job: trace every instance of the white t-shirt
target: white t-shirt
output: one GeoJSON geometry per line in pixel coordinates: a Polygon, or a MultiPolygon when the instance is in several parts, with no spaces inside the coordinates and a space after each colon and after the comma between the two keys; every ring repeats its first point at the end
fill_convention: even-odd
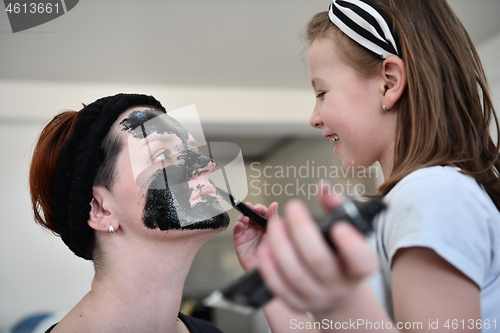
{"type": "MultiPolygon", "coordinates": [[[[490,328],[482,332],[500,332],[500,214],[488,195],[473,178],[460,173],[458,168],[450,167],[434,166],[415,171],[403,179],[385,196],[384,200],[388,206],[385,212],[381,213],[375,221],[376,229],[375,238],[381,266],[381,275],[373,277],[371,281],[375,294],[386,307],[392,317],[392,300],[391,263],[397,249],[416,246],[430,248],[468,277],[480,287],[482,321],[490,321],[490,328]],[[495,319],[497,329],[492,325],[495,319]]],[[[469,318],[449,318],[460,320],[469,318]]]]}

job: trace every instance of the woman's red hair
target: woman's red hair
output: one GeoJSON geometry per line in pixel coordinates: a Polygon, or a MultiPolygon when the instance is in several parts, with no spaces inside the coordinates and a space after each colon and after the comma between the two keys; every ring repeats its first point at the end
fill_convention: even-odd
{"type": "Polygon", "coordinates": [[[42,131],[35,147],[29,172],[29,184],[31,200],[34,214],[35,221],[41,225],[59,235],[58,229],[55,224],[55,217],[53,209],[52,190],[54,180],[58,165],[61,149],[72,132],[80,113],[76,111],[68,111],[60,113],[56,116],[46,125],[42,131]]]}

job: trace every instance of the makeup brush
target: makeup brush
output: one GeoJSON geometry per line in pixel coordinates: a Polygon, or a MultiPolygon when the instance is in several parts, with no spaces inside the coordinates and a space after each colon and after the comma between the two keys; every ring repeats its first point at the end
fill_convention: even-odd
{"type": "Polygon", "coordinates": [[[265,229],[267,226],[267,219],[258,213],[247,205],[241,201],[235,198],[227,192],[217,187],[216,188],[217,194],[221,197],[232,206],[241,213],[257,223],[265,229]]]}

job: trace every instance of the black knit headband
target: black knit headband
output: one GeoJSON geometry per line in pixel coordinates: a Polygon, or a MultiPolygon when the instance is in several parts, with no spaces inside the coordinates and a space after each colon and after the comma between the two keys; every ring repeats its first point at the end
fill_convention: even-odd
{"type": "Polygon", "coordinates": [[[88,224],[90,205],[93,195],[93,185],[98,169],[105,157],[101,145],[108,132],[121,113],[132,106],[150,106],[165,113],[163,106],[152,96],[133,94],[118,94],[118,95],[101,98],[82,109],[73,131],[65,143],[61,151],[58,167],[53,186],[53,200],[55,216],[55,223],[63,241],[76,255],[88,260],[92,259],[91,249],[94,242],[94,231],[88,224]]]}
{"type": "Polygon", "coordinates": [[[385,59],[392,55],[401,57],[400,49],[398,39],[389,22],[378,8],[369,0],[333,0],[329,9],[329,15],[330,21],[334,24],[345,34],[357,43],[380,58],[385,59]]]}

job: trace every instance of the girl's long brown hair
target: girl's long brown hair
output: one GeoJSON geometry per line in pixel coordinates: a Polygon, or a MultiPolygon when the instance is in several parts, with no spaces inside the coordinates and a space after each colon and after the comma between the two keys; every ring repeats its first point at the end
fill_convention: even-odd
{"type": "MultiPolygon", "coordinates": [[[[498,142],[500,135],[498,122],[488,89],[488,84],[479,57],[470,37],[462,24],[445,0],[372,0],[392,23],[400,41],[402,57],[407,73],[407,86],[398,103],[396,136],[393,170],[391,175],[379,188],[379,194],[385,195],[404,177],[417,169],[438,165],[453,165],[459,167],[463,173],[471,176],[483,186],[496,205],[500,210],[500,184],[498,176],[500,165],[498,142]],[[493,124],[497,139],[495,144],[490,134],[490,124],[493,124]]],[[[317,38],[326,36],[332,31],[337,40],[342,58],[364,77],[372,77],[380,68],[382,61],[355,43],[341,32],[329,21],[327,11],[315,15],[307,25],[306,38],[310,44],[317,38]]]]}

